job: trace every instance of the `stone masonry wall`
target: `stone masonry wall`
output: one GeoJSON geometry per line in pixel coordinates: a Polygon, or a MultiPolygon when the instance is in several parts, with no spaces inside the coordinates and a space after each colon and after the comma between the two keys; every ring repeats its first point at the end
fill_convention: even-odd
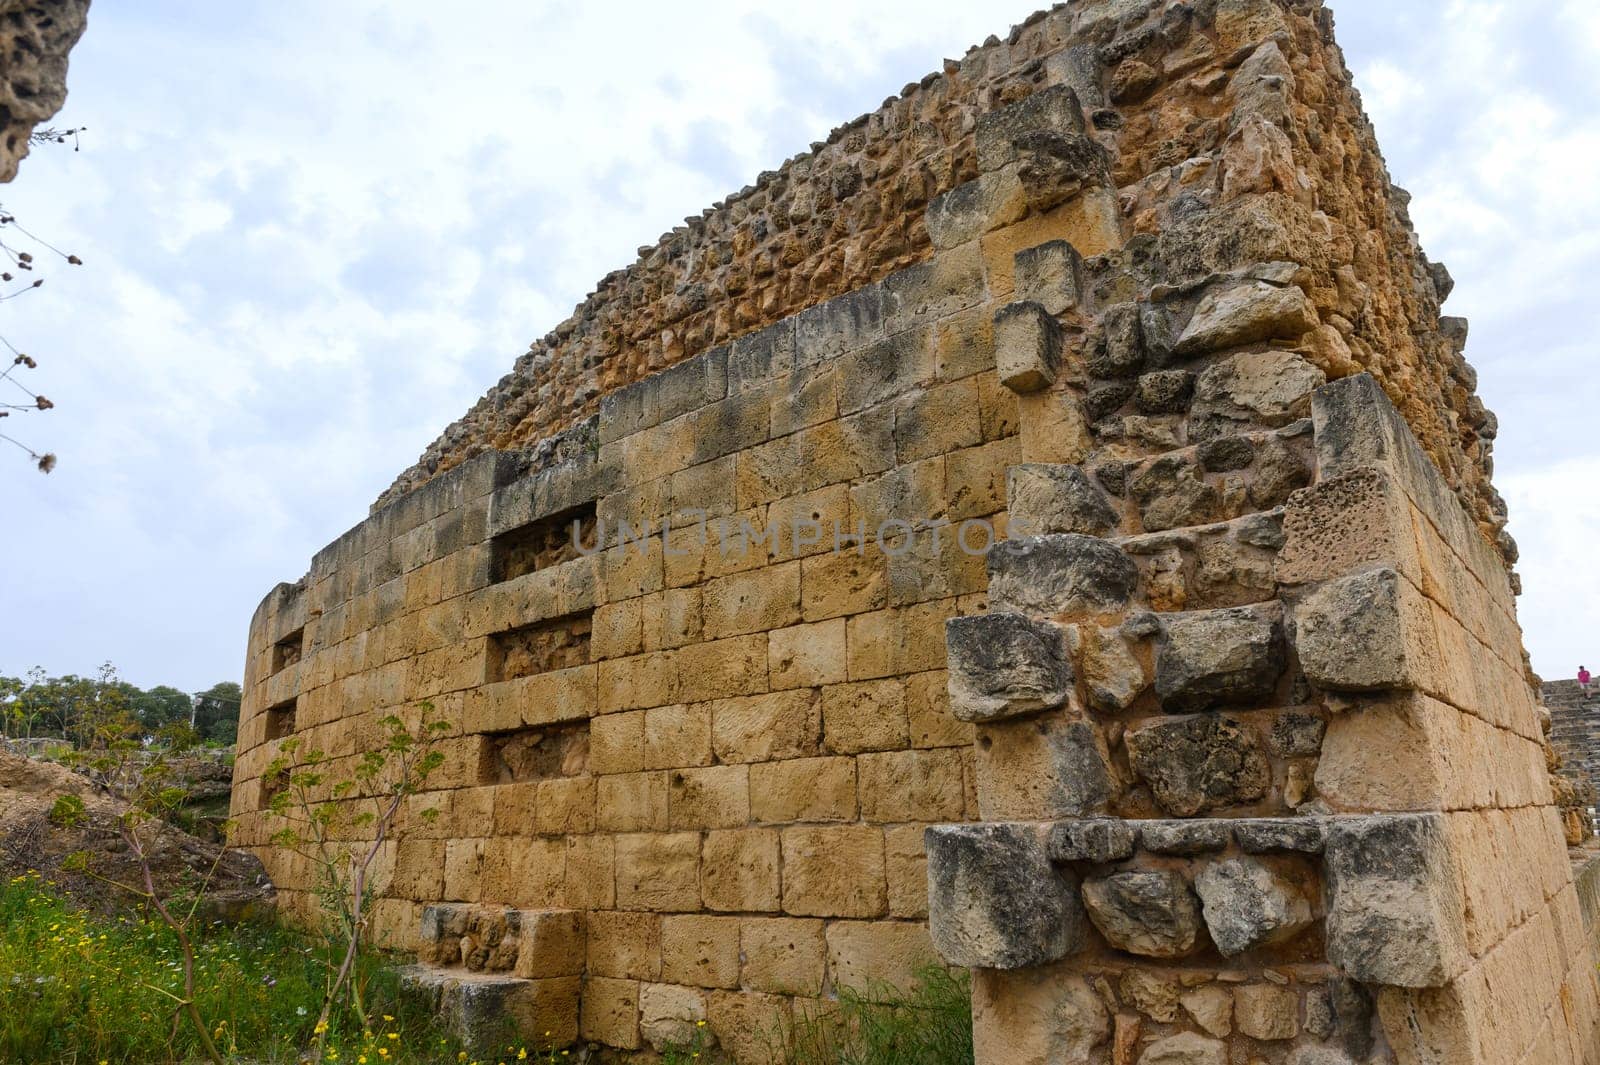
{"type": "Polygon", "coordinates": [[[379,736],[379,719],[429,700],[452,726],[444,764],[381,852],[374,935],[420,956],[410,981],[473,1039],[510,1017],[527,1033],[635,1050],[706,1028],[739,1063],[770,1061],[769,1034],[873,978],[903,984],[937,960],[973,968],[979,1065],[1074,1062],[1138,1065],[1591,1062],[1599,1003],[1517,629],[1503,515],[1487,479],[1492,428],[1460,354],[1466,324],[1437,316],[1449,281],[1418,250],[1317,3],[1110,1],[1059,7],[979,50],[673,238],[606,286],[294,583],[275,588],[252,618],[233,800],[236,841],[263,857],[289,913],[312,916],[312,869],[272,845],[272,762],[289,739],[349,767],[379,736]]]}

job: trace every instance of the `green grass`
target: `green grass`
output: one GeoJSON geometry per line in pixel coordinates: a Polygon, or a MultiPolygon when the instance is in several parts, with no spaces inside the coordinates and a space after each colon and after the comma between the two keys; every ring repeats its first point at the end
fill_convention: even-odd
{"type": "MultiPolygon", "coordinates": [[[[0,882],[0,1062],[34,1065],[173,1065],[204,1061],[188,1023],[173,1024],[174,1008],[182,991],[181,957],[175,936],[161,923],[131,914],[109,919],[76,908],[35,874],[0,882]]],[[[198,1006],[228,1060],[255,1065],[291,1065],[311,1043],[326,973],[316,941],[274,926],[214,926],[196,930],[198,1006]]],[[[783,1041],[787,1065],[973,1065],[969,986],[966,974],[929,969],[909,996],[883,988],[841,993],[837,1008],[798,1023],[783,1041]]],[[[461,1065],[472,1062],[430,1017],[400,995],[387,957],[367,956],[360,974],[375,1027],[366,1032],[348,1016],[333,1020],[328,1059],[334,1065],[461,1065]]],[[[502,1055],[480,1060],[480,1065],[564,1065],[571,1056],[512,1045],[502,1055]]],[[[698,1034],[691,1046],[666,1051],[662,1065],[708,1065],[722,1059],[698,1034]]]]}
{"type": "MultiPolygon", "coordinates": [[[[195,1034],[186,1023],[173,1026],[173,1013],[183,986],[177,939],[163,924],[130,916],[109,920],[76,909],[35,875],[0,883],[0,1062],[36,1065],[146,1064],[203,1061],[195,1034]]],[[[197,931],[197,1004],[220,1049],[230,1057],[269,1065],[292,1062],[311,1041],[323,989],[324,970],[315,943],[299,935],[266,926],[212,927],[197,931]]],[[[456,1061],[456,1048],[423,1016],[400,999],[382,958],[370,958],[363,972],[375,1030],[364,1033],[350,1018],[335,1018],[329,1059],[341,1065],[401,1065],[456,1061]]]]}

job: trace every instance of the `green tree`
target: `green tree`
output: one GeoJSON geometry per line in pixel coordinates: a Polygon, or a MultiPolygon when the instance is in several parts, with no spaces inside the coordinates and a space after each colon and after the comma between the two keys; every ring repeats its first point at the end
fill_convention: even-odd
{"type": "Polygon", "coordinates": [[[219,682],[195,697],[193,716],[194,728],[202,740],[227,744],[236,742],[242,690],[238,682],[219,682]]]}
{"type": "Polygon", "coordinates": [[[135,689],[130,698],[131,707],[146,736],[153,736],[167,726],[179,722],[188,723],[193,709],[193,702],[188,694],[166,685],[158,685],[146,691],[135,689]]]}

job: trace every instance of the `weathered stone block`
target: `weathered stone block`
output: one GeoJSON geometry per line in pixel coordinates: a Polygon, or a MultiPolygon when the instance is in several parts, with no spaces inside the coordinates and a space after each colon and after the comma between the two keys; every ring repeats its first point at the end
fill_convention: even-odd
{"type": "Polygon", "coordinates": [[[763,828],[708,832],[702,844],[701,892],[704,905],[710,910],[730,912],[752,912],[775,911],[780,908],[780,847],[778,831],[763,828]]]}
{"type": "Polygon", "coordinates": [[[789,994],[816,995],[821,991],[824,982],[826,949],[822,920],[783,918],[746,918],[741,920],[741,953],[746,960],[741,975],[745,985],[759,991],[789,994]]]}
{"type": "Polygon", "coordinates": [[[1270,784],[1270,766],[1254,733],[1247,725],[1225,716],[1205,715],[1162,721],[1129,732],[1125,739],[1133,772],[1149,785],[1157,802],[1171,814],[1186,818],[1208,810],[1250,803],[1265,797],[1270,784]]]}
{"type": "Polygon", "coordinates": [[[1089,919],[1114,948],[1148,957],[1167,958],[1183,957],[1195,951],[1201,922],[1199,905],[1187,882],[1176,872],[1165,870],[1124,872],[1085,880],[1083,884],[1083,899],[1089,919]]]}
{"type": "Polygon", "coordinates": [[[1296,647],[1305,675],[1314,685],[1336,691],[1371,691],[1421,687],[1425,647],[1418,644],[1435,639],[1425,602],[1410,584],[1391,569],[1378,569],[1325,583],[1304,599],[1295,610],[1296,647]]]}
{"type": "Polygon", "coordinates": [[[875,826],[855,825],[787,828],[782,835],[783,875],[783,908],[786,913],[805,916],[850,917],[864,918],[881,916],[887,912],[883,830],[875,826]]]}
{"type": "Polygon", "coordinates": [[[1138,1059],[1138,1065],[1228,1065],[1227,1049],[1224,1043],[1192,1033],[1185,1032],[1157,1040],[1149,1044],[1138,1059]]]}
{"type": "Polygon", "coordinates": [[[1034,720],[993,723],[979,728],[979,745],[973,757],[978,811],[985,820],[1041,819],[1082,816],[1102,811],[1117,789],[1103,735],[1090,722],[1053,716],[1034,720]]]}
{"type": "Polygon", "coordinates": [[[1082,257],[1068,241],[1057,240],[1017,252],[1014,258],[1014,293],[1017,300],[1039,303],[1049,315],[1059,315],[1077,306],[1083,296],[1082,257]]]}
{"type": "Polygon", "coordinates": [[[1095,537],[1073,534],[1057,534],[998,542],[988,553],[991,601],[995,609],[1041,614],[1099,613],[1126,607],[1138,583],[1138,567],[1117,546],[1095,537]]]}
{"type": "Polygon", "coordinates": [[[1059,960],[1083,947],[1086,928],[1075,877],[1051,864],[1040,825],[992,823],[928,828],[925,841],[928,856],[929,922],[935,948],[948,964],[975,968],[1019,969],[1059,960]]]}
{"type": "Polygon", "coordinates": [[[1132,857],[1138,834],[1136,826],[1131,822],[1119,819],[1096,818],[1092,819],[1066,821],[1053,826],[1049,840],[1049,854],[1053,861],[1083,861],[1103,864],[1132,857]]]}
{"type": "Polygon", "coordinates": [[[1323,851],[1325,830],[1322,821],[1309,819],[1272,818],[1238,820],[1231,823],[1233,835],[1247,854],[1258,854],[1276,851],[1318,854],[1323,851]]]}
{"type": "Polygon", "coordinates": [[[1177,339],[1172,352],[1179,356],[1192,356],[1275,338],[1295,339],[1318,326],[1316,310],[1302,291],[1294,286],[1279,287],[1262,281],[1252,281],[1230,286],[1213,286],[1206,291],[1187,326],[1177,339]]]}
{"type": "Polygon", "coordinates": [[[669,1045],[687,1046],[694,1040],[698,1025],[706,1020],[706,1005],[704,993],[695,988],[653,983],[641,984],[639,995],[640,1033],[644,1041],[659,1052],[669,1045]]]}
{"type": "Polygon", "coordinates": [[[1148,464],[1134,476],[1129,484],[1129,494],[1138,505],[1142,524],[1146,532],[1155,532],[1208,523],[1222,519],[1227,511],[1222,493],[1218,487],[1205,479],[1203,471],[1197,462],[1183,455],[1166,455],[1148,464]]]}
{"type": "Polygon", "coordinates": [[[1454,863],[1448,851],[1441,815],[1415,814],[1337,818],[1330,820],[1326,850],[1327,909],[1326,928],[1328,959],[1356,981],[1408,988],[1442,988],[1463,970],[1468,960],[1454,863]]]}
{"type": "Polygon", "coordinates": [[[1196,877],[1195,888],[1201,899],[1206,925],[1214,942],[1223,954],[1231,957],[1263,945],[1287,942],[1313,923],[1314,916],[1310,900],[1301,887],[1262,863],[1247,859],[1231,859],[1208,866],[1196,877]]]}
{"type": "Polygon", "coordinates": [[[1296,994],[1292,989],[1270,985],[1253,984],[1236,988],[1234,992],[1234,1020],[1240,1033],[1261,1041],[1283,1041],[1293,1039],[1299,1031],[1299,1002],[1296,994]]]}
{"type": "Polygon", "coordinates": [[[669,915],[663,919],[661,978],[666,981],[700,987],[729,988],[738,986],[740,966],[739,919],[735,917],[713,917],[694,915],[669,915]]]}
{"type": "Polygon", "coordinates": [[[572,910],[523,911],[520,921],[520,939],[515,974],[520,977],[539,978],[582,975],[585,955],[585,914],[572,910]]]}
{"type": "Polygon", "coordinates": [[[1007,305],[995,313],[994,324],[996,369],[1002,384],[1016,393],[1037,392],[1053,384],[1060,370],[1062,355],[1062,332],[1056,320],[1038,303],[1019,301],[1007,305]]]}
{"type": "Polygon", "coordinates": [[[1091,709],[1111,714],[1127,709],[1149,685],[1146,669],[1130,639],[1117,630],[1102,628],[1088,623],[1069,627],[1069,643],[1084,690],[1086,701],[1091,709]]]}
{"type": "Polygon", "coordinates": [[[1010,520],[1009,532],[1014,536],[1066,533],[1102,536],[1119,524],[1119,516],[1101,488],[1093,482],[1079,465],[1024,463],[1010,467],[1007,472],[1007,508],[1010,520]]]}
{"type": "Polygon", "coordinates": [[[999,612],[950,619],[946,624],[946,644],[949,667],[948,680],[951,711],[960,721],[981,722],[1019,716],[1064,704],[1072,687],[1072,669],[1067,657],[1065,634],[1058,626],[1015,613],[999,612]]]}
{"type": "Polygon", "coordinates": [[[922,970],[939,962],[926,925],[921,922],[887,922],[840,921],[829,923],[826,933],[829,981],[836,988],[853,988],[862,990],[885,985],[909,992],[917,982],[922,970]]]}
{"type": "Polygon", "coordinates": [[[1051,1065],[1092,1060],[1095,1049],[1105,1043],[1111,1033],[1111,1019],[1105,1004],[1081,976],[1050,966],[1013,971],[979,970],[973,975],[973,1037],[975,1060],[1013,1065],[1051,1065]]]}
{"type": "Polygon", "coordinates": [[[979,116],[976,133],[979,168],[984,171],[997,170],[1018,159],[1018,139],[1037,132],[1084,133],[1085,126],[1082,108],[1075,93],[1067,86],[1054,86],[1035,93],[1016,103],[979,116]]]}
{"type": "Polygon", "coordinates": [[[1234,608],[1172,615],[1166,619],[1156,661],[1155,688],[1164,706],[1173,710],[1204,710],[1215,706],[1248,704],[1270,697],[1288,661],[1281,625],[1276,618],[1257,608],[1234,608]]]}
{"type": "Polygon", "coordinates": [[[1238,431],[1260,426],[1280,427],[1311,414],[1313,392],[1325,383],[1324,373],[1296,354],[1280,351],[1242,353],[1210,365],[1195,382],[1191,426],[1194,437],[1208,442],[1238,431]]]}

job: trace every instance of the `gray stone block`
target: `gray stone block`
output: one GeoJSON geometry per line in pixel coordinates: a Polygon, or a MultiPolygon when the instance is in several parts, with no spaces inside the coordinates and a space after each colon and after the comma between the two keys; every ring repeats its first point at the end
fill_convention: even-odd
{"type": "Polygon", "coordinates": [[[1276,851],[1317,854],[1322,852],[1324,845],[1324,827],[1320,821],[1312,819],[1280,818],[1239,819],[1231,823],[1234,836],[1246,854],[1260,854],[1276,851]]]}
{"type": "MultiPolygon", "coordinates": [[[[1304,674],[1311,683],[1326,690],[1364,692],[1417,687],[1419,680],[1409,650],[1409,639],[1430,637],[1432,633],[1408,632],[1405,580],[1393,570],[1384,568],[1326,582],[1305,598],[1295,609],[1296,648],[1304,674]]],[[[1426,616],[1421,614],[1415,624],[1419,628],[1426,616]]]]}
{"type": "Polygon", "coordinates": [[[953,715],[962,721],[983,722],[1029,714],[1066,703],[1073,681],[1064,632],[1057,626],[1016,613],[993,612],[949,619],[946,623],[948,687],[953,715]]]}
{"type": "Polygon", "coordinates": [[[1057,533],[1073,533],[1100,536],[1116,527],[1120,519],[1104,493],[1088,476],[1080,466],[1036,463],[1022,463],[1007,470],[1007,496],[1011,536],[1057,533]]]}
{"type": "Polygon", "coordinates": [[[1099,378],[1120,379],[1137,377],[1145,364],[1145,351],[1139,304],[1128,302],[1113,305],[1106,310],[1102,317],[1103,336],[1090,350],[1087,360],[1087,368],[1092,375],[1099,378]]]}
{"type": "Polygon", "coordinates": [[[973,968],[1019,969],[1060,960],[1085,946],[1086,926],[1075,876],[1051,864],[1043,839],[1043,825],[992,823],[930,827],[924,834],[928,863],[930,933],[936,950],[948,964],[973,968]]]}
{"type": "Polygon", "coordinates": [[[1052,384],[1060,371],[1063,339],[1060,325],[1041,304],[1025,301],[1009,303],[994,314],[994,333],[997,371],[1002,384],[1018,393],[1036,392],[1052,384]]]}
{"type": "Polygon", "coordinates": [[[1190,856],[1221,851],[1227,847],[1231,839],[1227,821],[1211,820],[1146,820],[1139,822],[1140,845],[1151,853],[1174,856],[1190,856]]]}
{"type": "Polygon", "coordinates": [[[1187,711],[1202,710],[1221,705],[1249,704],[1271,697],[1288,659],[1281,625],[1275,617],[1256,608],[1242,607],[1171,615],[1166,621],[1156,660],[1155,689],[1164,707],[1187,711]]]}
{"type": "Polygon", "coordinates": [[[1200,908],[1195,896],[1182,876],[1171,870],[1122,872],[1086,880],[1083,884],[1084,903],[1089,919],[1114,948],[1147,957],[1182,958],[1195,950],[1200,926],[1200,908]]]}
{"type": "Polygon", "coordinates": [[[1406,814],[1335,818],[1329,822],[1325,864],[1328,897],[1326,927],[1328,959],[1349,977],[1362,983],[1411,988],[1443,987],[1465,970],[1468,959],[1456,871],[1446,841],[1442,814],[1406,814]]]}
{"type": "Polygon", "coordinates": [[[1298,935],[1315,921],[1310,899],[1301,888],[1264,864],[1251,859],[1229,859],[1210,865],[1196,876],[1195,889],[1201,898],[1205,922],[1214,943],[1225,956],[1233,957],[1261,946],[1284,943],[1298,935]]]}
{"type": "Polygon", "coordinates": [[[1226,716],[1204,715],[1162,721],[1128,732],[1125,738],[1131,768],[1149,787],[1159,805],[1170,814],[1185,818],[1214,809],[1253,803],[1266,795],[1271,783],[1270,766],[1251,728],[1226,716]]]}
{"type": "Polygon", "coordinates": [[[797,366],[809,366],[835,358],[845,352],[861,347],[883,335],[883,295],[881,286],[874,284],[806,309],[795,318],[795,360],[797,366]]]}
{"type": "Polygon", "coordinates": [[[979,169],[986,172],[1000,169],[1018,158],[1017,140],[1030,133],[1049,132],[1082,134],[1085,130],[1083,112],[1076,95],[1071,88],[1061,85],[1042,90],[1016,103],[979,116],[975,135],[979,169]]]}
{"type": "Polygon", "coordinates": [[[1014,291],[1018,300],[1039,303],[1050,315],[1059,315],[1079,304],[1083,296],[1082,258],[1074,247],[1066,240],[1057,240],[1017,252],[1014,257],[1014,291]]]}
{"type": "Polygon", "coordinates": [[[1014,610],[1039,614],[1097,613],[1126,607],[1138,582],[1138,567],[1115,545],[1095,537],[1073,534],[1057,534],[998,542],[989,552],[987,560],[991,606],[998,610],[1014,610]]]}
{"type": "Polygon", "coordinates": [[[1211,286],[1202,297],[1188,325],[1177,339],[1172,352],[1181,357],[1189,357],[1275,338],[1297,339],[1320,324],[1315,309],[1304,293],[1295,286],[1280,287],[1259,280],[1240,284],[1211,286]]]}
{"type": "Polygon", "coordinates": [[[765,387],[793,370],[795,355],[795,320],[789,318],[733,341],[730,347],[727,364],[728,392],[732,395],[765,387]]]}
{"type": "Polygon", "coordinates": [[[1080,861],[1103,863],[1123,860],[1133,855],[1137,838],[1136,825],[1128,820],[1107,818],[1092,818],[1058,823],[1051,830],[1049,848],[1050,858],[1055,861],[1080,861]]]}

